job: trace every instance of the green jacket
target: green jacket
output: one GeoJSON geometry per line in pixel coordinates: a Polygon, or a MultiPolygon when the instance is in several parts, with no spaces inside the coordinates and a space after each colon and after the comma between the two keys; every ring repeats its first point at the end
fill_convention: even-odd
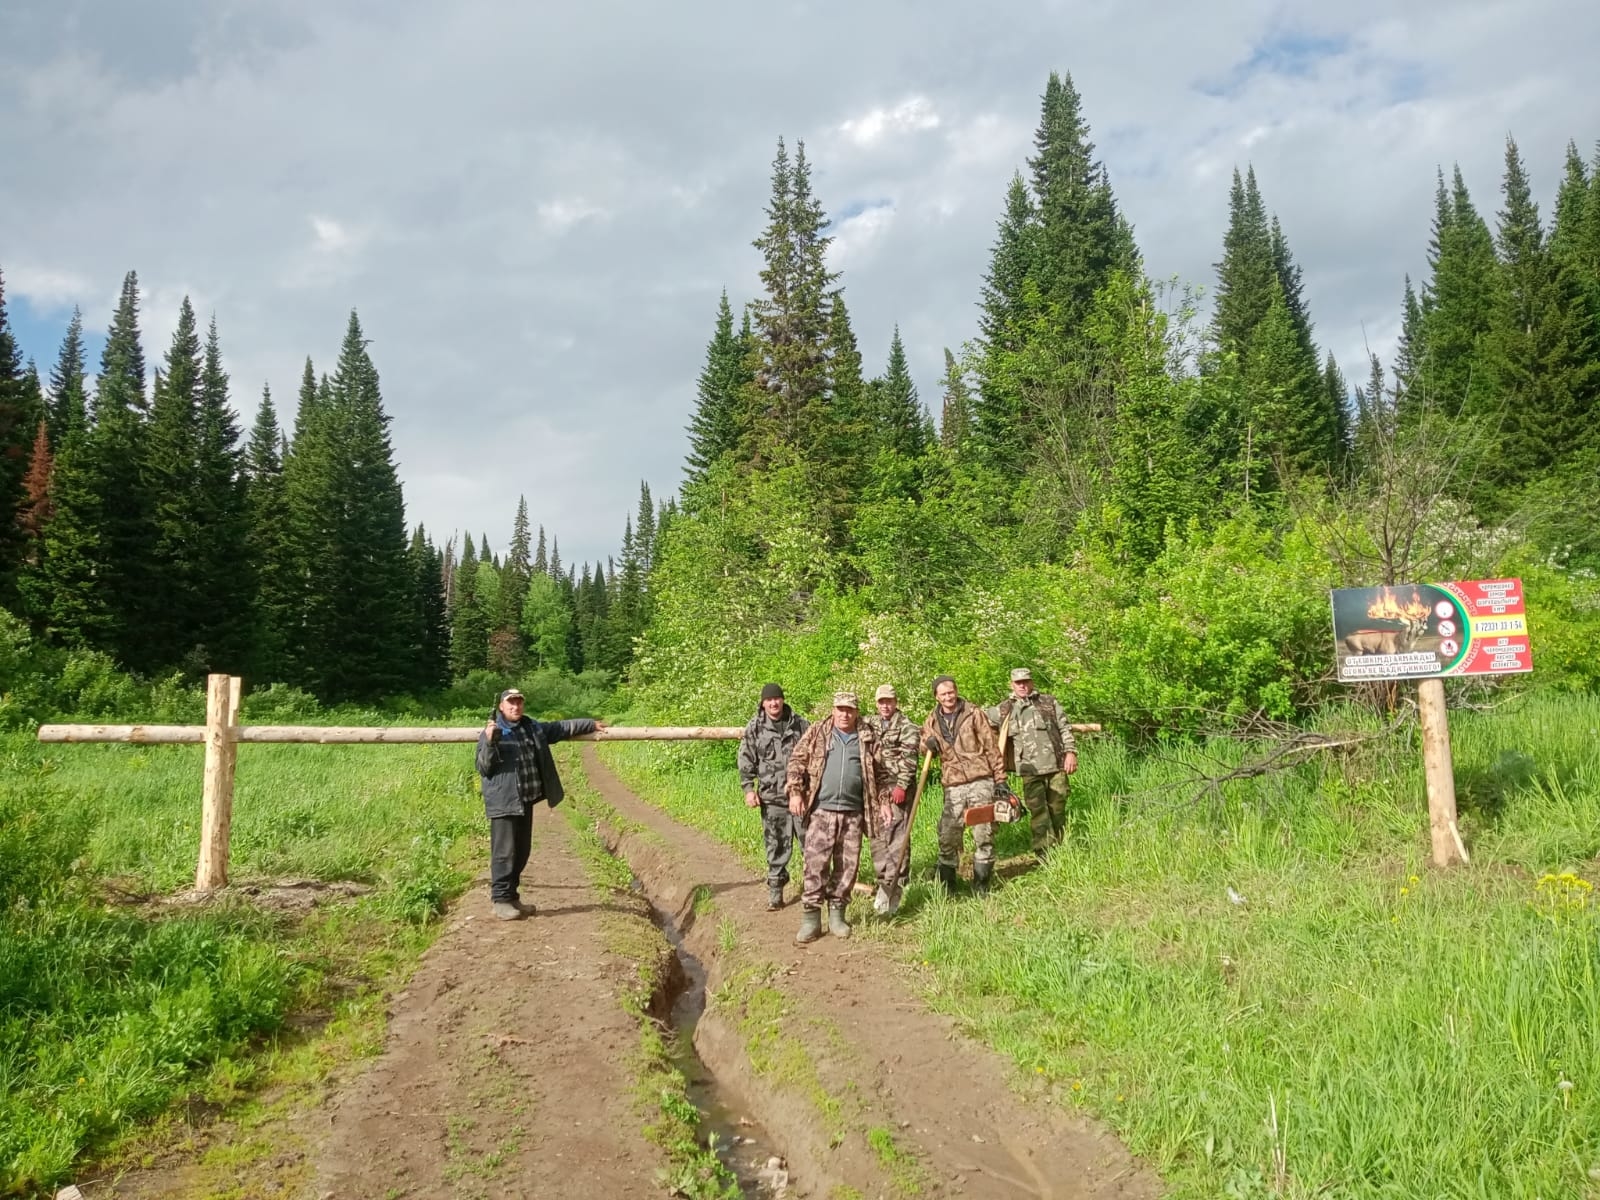
{"type": "Polygon", "coordinates": [[[998,730],[1009,714],[1010,718],[1006,749],[1007,766],[1023,776],[1049,775],[1062,770],[1062,757],[1069,752],[1075,752],[1075,742],[1066,722],[1062,719],[1058,702],[1053,695],[1036,691],[1023,698],[1012,697],[997,705],[985,710],[993,727],[998,730]]]}

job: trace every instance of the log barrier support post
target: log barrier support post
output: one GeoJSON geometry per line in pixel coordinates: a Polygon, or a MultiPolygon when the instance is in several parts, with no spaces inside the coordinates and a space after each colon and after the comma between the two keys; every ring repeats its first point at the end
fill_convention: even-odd
{"type": "Polygon", "coordinates": [[[241,690],[241,679],[225,674],[210,674],[207,681],[207,706],[201,830],[195,889],[202,892],[211,891],[227,886],[233,793],[238,733],[237,720],[241,690]]]}

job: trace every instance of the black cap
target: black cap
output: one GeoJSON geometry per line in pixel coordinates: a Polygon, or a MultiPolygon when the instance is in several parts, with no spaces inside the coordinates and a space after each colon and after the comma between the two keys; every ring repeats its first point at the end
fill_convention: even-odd
{"type": "Polygon", "coordinates": [[[784,699],[784,693],[782,687],[776,683],[768,683],[762,688],[761,695],[761,700],[778,699],[784,699]]]}
{"type": "Polygon", "coordinates": [[[512,687],[503,691],[499,697],[497,703],[504,702],[508,697],[524,698],[523,692],[518,687],[512,687]]]}

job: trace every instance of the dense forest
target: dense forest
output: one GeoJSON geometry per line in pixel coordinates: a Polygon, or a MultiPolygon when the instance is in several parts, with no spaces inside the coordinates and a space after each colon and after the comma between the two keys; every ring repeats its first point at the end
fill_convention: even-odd
{"type": "Polygon", "coordinates": [[[147,677],[221,670],[293,685],[331,702],[430,692],[482,670],[507,678],[532,669],[609,672],[650,712],[733,716],[747,707],[749,680],[780,674],[807,700],[842,673],[918,684],[940,665],[997,685],[1009,659],[1033,662],[1072,705],[1133,729],[1201,727],[1259,716],[1290,718],[1327,694],[1326,588],[1473,571],[1523,571],[1544,607],[1540,675],[1579,687],[1592,683],[1593,568],[1600,563],[1600,164],[1570,147],[1551,220],[1542,219],[1518,145],[1508,140],[1497,210],[1487,214],[1458,171],[1439,168],[1425,279],[1397,281],[1404,331],[1393,363],[1372,359],[1354,385],[1317,341],[1300,266],[1251,166],[1236,170],[1211,293],[1150,277],[1069,77],[1050,76],[1031,153],[1005,190],[973,335],[945,349],[937,419],[917,391],[898,330],[875,377],[856,339],[804,145],[776,147],[756,295],[737,308],[723,292],[700,376],[681,494],[657,505],[645,483],[614,560],[570,565],[519,501],[511,543],[499,553],[469,532],[438,545],[421,525],[408,526],[376,369],[354,311],[331,374],[306,363],[290,430],[265,389],[247,434],[236,416],[214,318],[204,333],[187,299],[161,363],[147,370],[135,273],[127,274],[92,388],[78,313],[46,378],[20,358],[0,290],[0,603],[39,640],[147,677]]]}

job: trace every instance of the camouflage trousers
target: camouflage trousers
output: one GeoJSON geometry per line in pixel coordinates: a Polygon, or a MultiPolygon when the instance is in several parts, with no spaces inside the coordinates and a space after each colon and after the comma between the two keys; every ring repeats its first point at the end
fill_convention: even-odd
{"type": "Polygon", "coordinates": [[[1070,787],[1070,777],[1064,770],[1047,775],[1023,776],[1023,800],[1029,814],[1032,850],[1037,855],[1062,842],[1066,834],[1066,813],[1070,787]]]}
{"type": "Polygon", "coordinates": [[[769,887],[782,888],[789,880],[788,865],[792,857],[794,842],[799,831],[798,819],[791,814],[786,805],[761,804],[764,846],[767,865],[767,883],[769,887]]]}
{"type": "MultiPolygon", "coordinates": [[[[943,808],[938,827],[939,865],[952,867],[959,865],[965,827],[963,816],[969,806],[990,802],[994,799],[995,785],[992,780],[983,779],[947,787],[943,794],[943,808]]],[[[993,841],[993,822],[971,825],[974,843],[974,864],[993,863],[995,856],[993,841]]]]}
{"type": "Polygon", "coordinates": [[[893,900],[898,899],[909,863],[911,827],[911,801],[909,797],[904,805],[890,805],[891,817],[890,824],[869,842],[877,887],[882,890],[893,900]]]}
{"type": "Polygon", "coordinates": [[[864,823],[864,814],[832,812],[818,809],[811,813],[805,830],[802,904],[807,908],[820,908],[824,902],[848,904],[858,868],[864,823]]]}

